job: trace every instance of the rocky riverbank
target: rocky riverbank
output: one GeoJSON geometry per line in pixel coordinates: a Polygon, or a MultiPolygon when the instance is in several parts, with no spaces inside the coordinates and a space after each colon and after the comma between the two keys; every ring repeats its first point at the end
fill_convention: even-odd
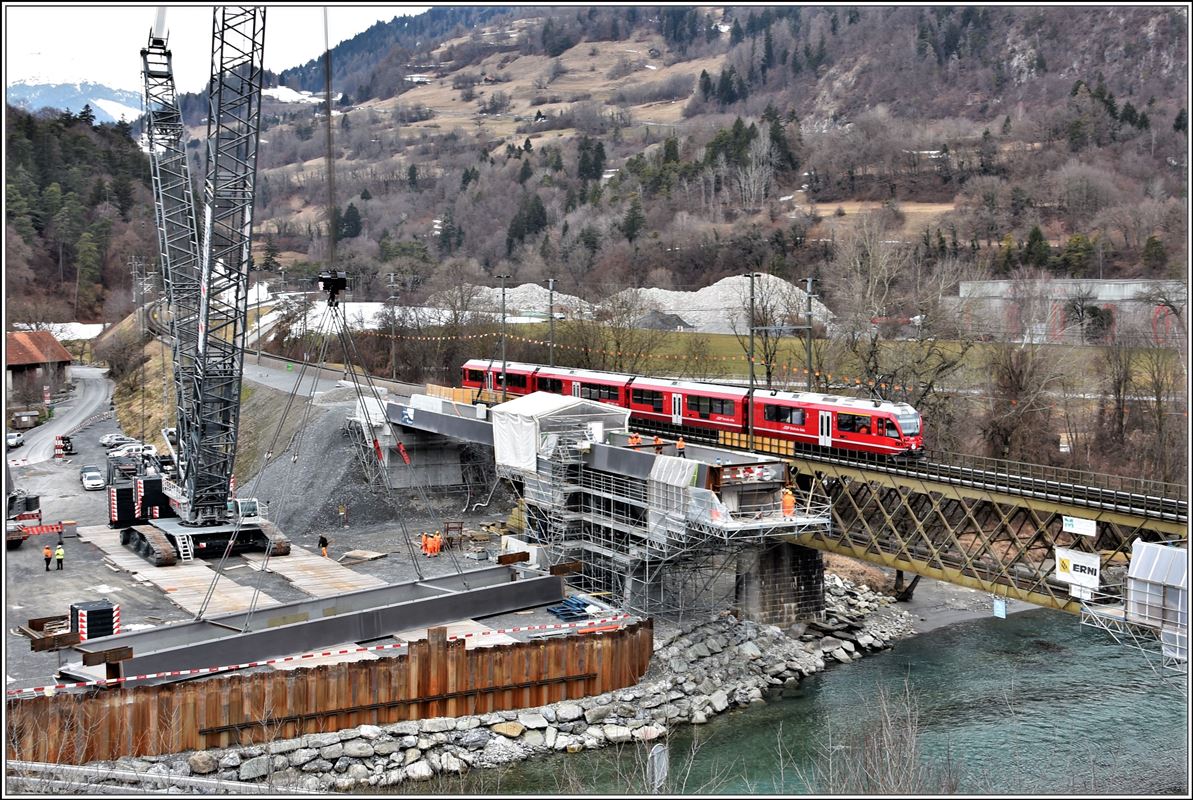
{"type": "Polygon", "coordinates": [[[91,765],[143,773],[146,787],[178,793],[198,790],[174,784],[173,778],[194,776],[230,782],[267,783],[280,791],[365,791],[493,767],[552,752],[579,752],[627,742],[648,742],[665,736],[677,725],[706,723],[712,716],[764,701],[767,692],[796,686],[801,678],[825,669],[831,663],[849,663],[884,647],[911,631],[911,615],[893,608],[891,599],[826,572],[825,579],[826,613],[824,621],[796,624],[786,631],[728,615],[667,631],[656,627],[655,653],[648,671],[639,685],[594,697],[540,707],[457,718],[434,718],[309,735],[252,746],[134,759],[91,765]]]}

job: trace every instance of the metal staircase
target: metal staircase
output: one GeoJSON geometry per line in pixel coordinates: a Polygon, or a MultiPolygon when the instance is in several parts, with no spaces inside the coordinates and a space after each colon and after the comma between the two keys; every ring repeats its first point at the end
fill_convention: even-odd
{"type": "Polygon", "coordinates": [[[180,561],[189,562],[194,560],[194,549],[192,537],[188,534],[176,534],[175,537],[180,561]]]}

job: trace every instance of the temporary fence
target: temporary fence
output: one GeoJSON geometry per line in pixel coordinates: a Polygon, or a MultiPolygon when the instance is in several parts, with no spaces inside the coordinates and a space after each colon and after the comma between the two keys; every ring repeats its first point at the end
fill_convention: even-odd
{"type": "Polygon", "coordinates": [[[612,631],[467,650],[464,636],[448,642],[446,628],[432,628],[427,639],[409,643],[407,654],[392,658],[320,666],[307,670],[275,671],[129,689],[15,699],[7,701],[7,757],[62,763],[80,763],[250,744],[371,724],[384,725],[400,721],[445,716],[454,717],[537,706],[599,694],[635,684],[645,672],[653,649],[653,623],[649,618],[612,631]]]}

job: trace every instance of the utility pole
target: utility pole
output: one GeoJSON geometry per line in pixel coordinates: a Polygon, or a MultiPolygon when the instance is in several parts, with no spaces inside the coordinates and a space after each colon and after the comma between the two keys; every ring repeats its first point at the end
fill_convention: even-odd
{"type": "MultiPolygon", "coordinates": [[[[396,306],[391,303],[390,308],[390,317],[391,339],[390,347],[391,351],[391,380],[396,380],[396,306]]],[[[394,291],[396,287],[397,272],[391,272],[387,274],[387,281],[390,292],[387,302],[398,299],[398,294],[394,291]]]]}
{"type": "Polygon", "coordinates": [[[501,280],[501,290],[502,294],[501,309],[501,347],[502,369],[502,401],[504,402],[507,397],[507,379],[506,340],[506,280],[511,277],[506,274],[495,276],[501,280]]]}
{"type": "Polygon", "coordinates": [[[550,350],[549,365],[554,368],[555,362],[555,349],[554,326],[555,315],[554,314],[554,305],[553,301],[555,278],[548,278],[549,300],[549,332],[550,350]]]}
{"type": "Polygon", "coordinates": [[[812,315],[813,285],[816,279],[812,277],[806,277],[806,325],[807,329],[806,336],[807,380],[806,385],[809,392],[813,390],[813,375],[812,338],[813,334],[812,323],[813,325],[812,315]]]}
{"type": "MultiPolygon", "coordinates": [[[[755,357],[754,340],[755,318],[755,280],[760,274],[752,271],[749,275],[750,287],[750,312],[748,325],[749,329],[749,342],[748,351],[750,396],[752,400],[755,385],[755,357]]],[[[748,436],[748,446],[750,451],[754,451],[754,424],[752,418],[747,418],[748,436]]]]}

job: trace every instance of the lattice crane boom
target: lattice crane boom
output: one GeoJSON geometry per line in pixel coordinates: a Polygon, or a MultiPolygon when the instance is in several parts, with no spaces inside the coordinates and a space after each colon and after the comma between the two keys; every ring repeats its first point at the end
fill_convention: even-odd
{"type": "Polygon", "coordinates": [[[159,10],[154,28],[150,32],[147,46],[141,50],[146,118],[145,127],[150,159],[159,245],[159,257],[169,310],[168,317],[173,359],[177,426],[182,439],[195,418],[193,382],[187,378],[195,372],[199,291],[198,280],[199,247],[194,196],[184,142],[185,130],[178,102],[163,8],[159,10]]]}
{"type": "Polygon", "coordinates": [[[199,313],[193,383],[196,389],[196,416],[180,445],[187,466],[183,487],[187,500],[184,521],[193,525],[226,523],[228,516],[229,485],[233,470],[238,431],[247,311],[248,277],[260,123],[265,9],[260,7],[216,7],[213,25],[213,55],[208,97],[207,163],[199,260],[199,313]]]}

